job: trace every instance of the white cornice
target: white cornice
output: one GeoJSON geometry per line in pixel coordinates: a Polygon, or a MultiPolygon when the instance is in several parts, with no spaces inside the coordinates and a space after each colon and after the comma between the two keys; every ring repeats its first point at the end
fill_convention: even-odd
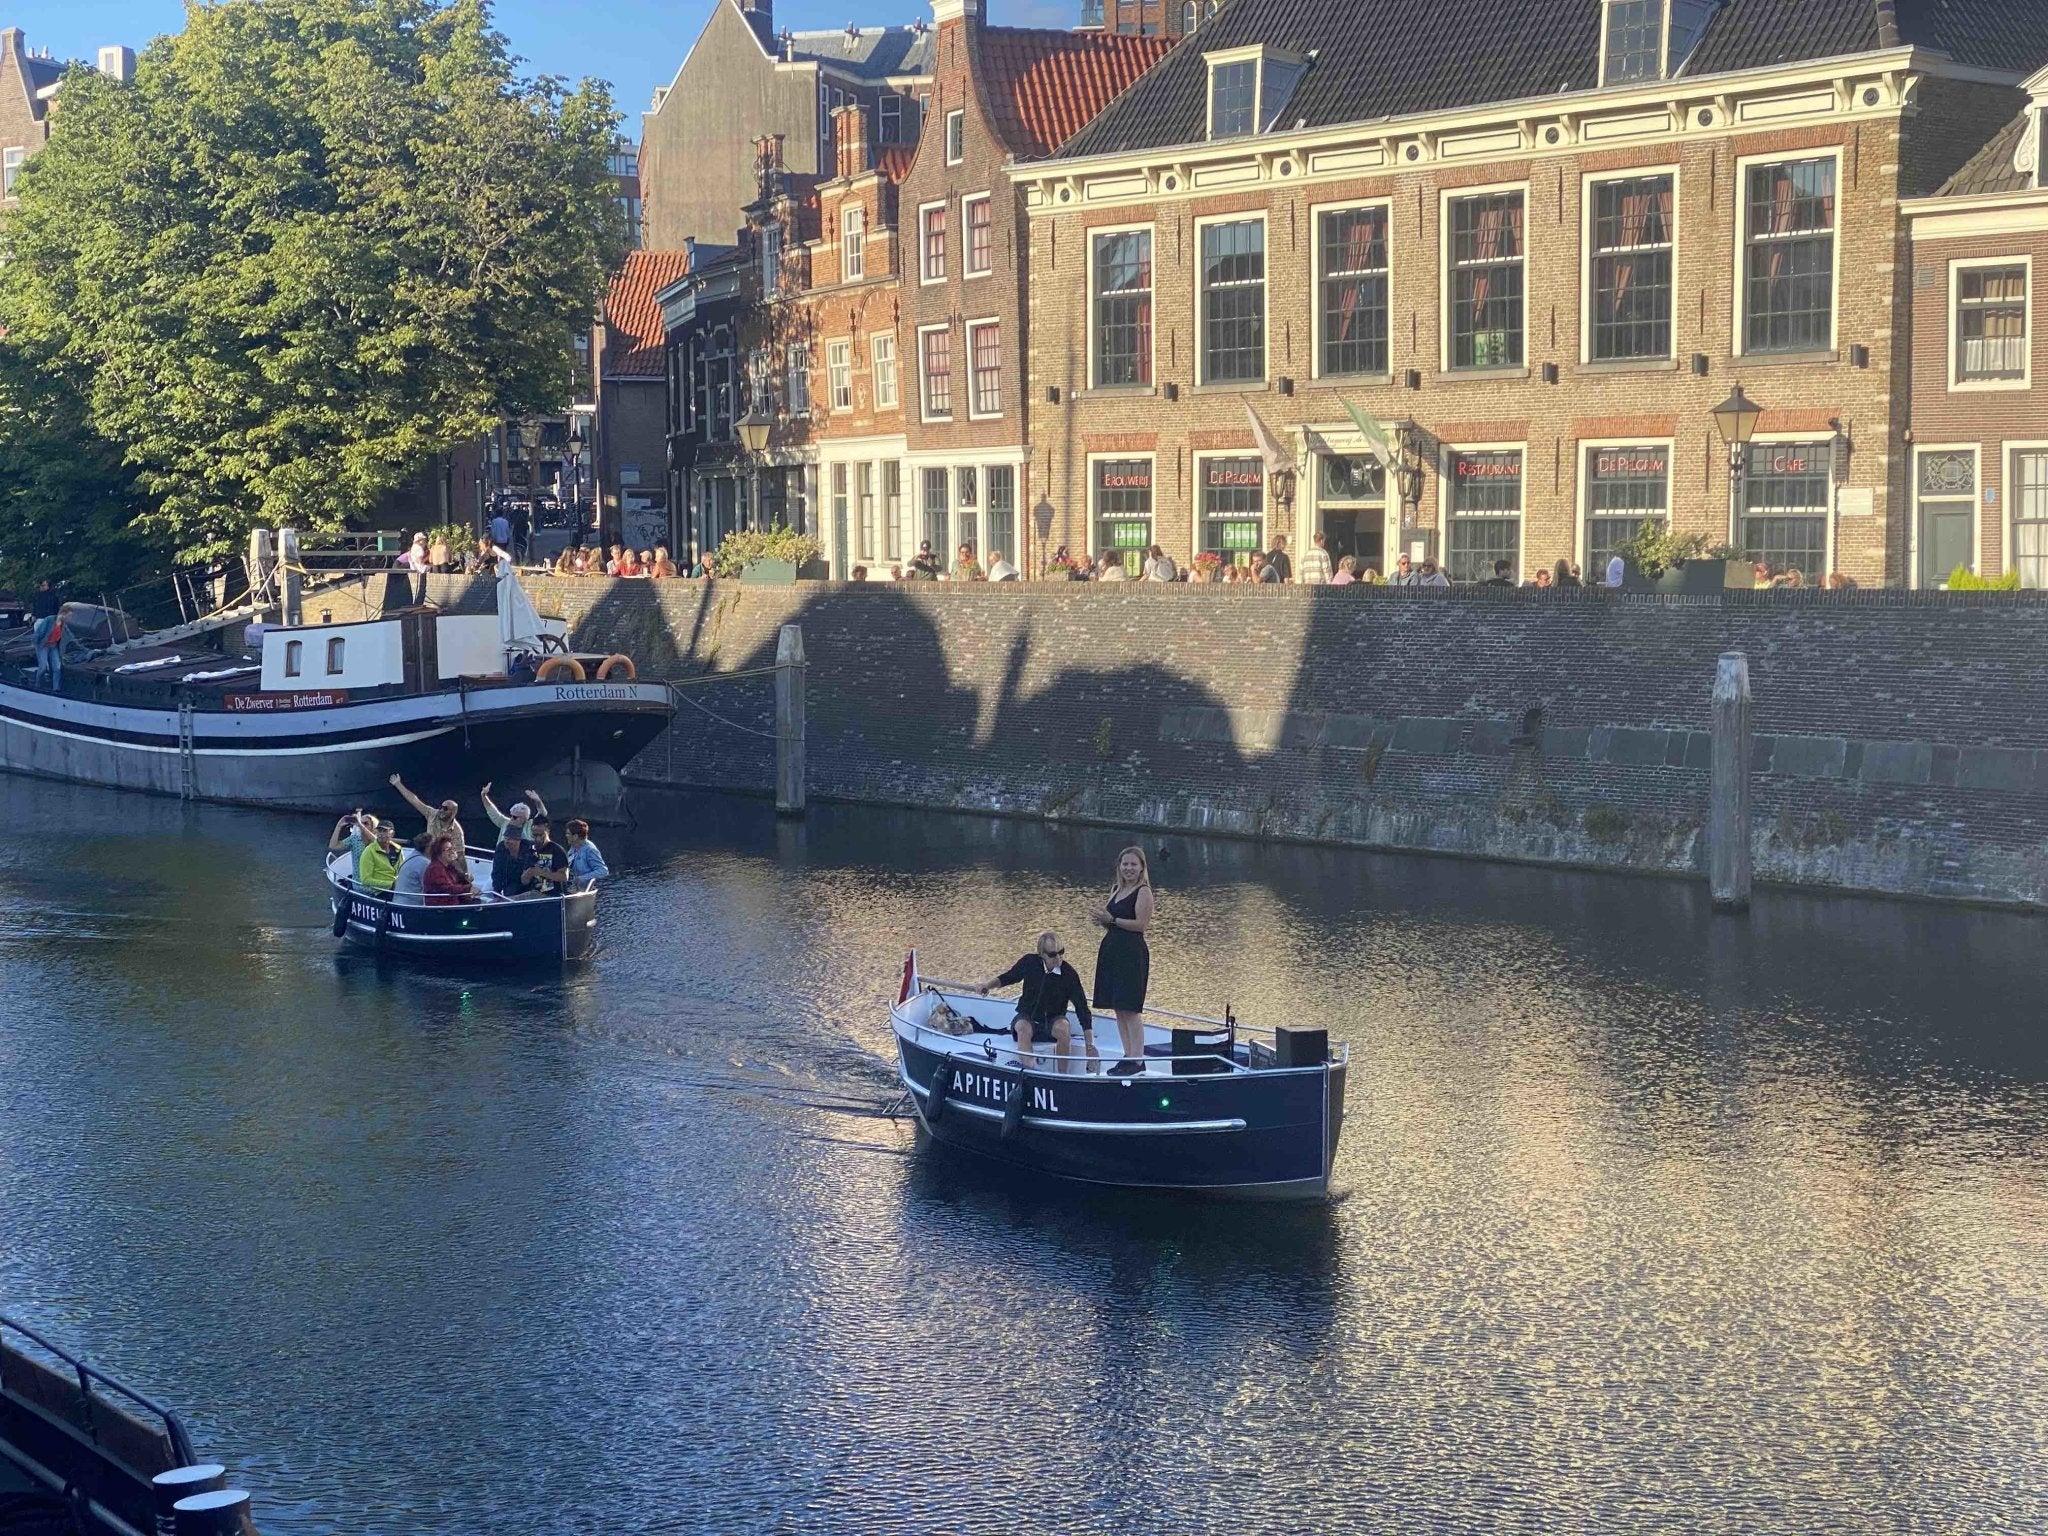
{"type": "MultiPolygon", "coordinates": [[[[1911,111],[1920,76],[1964,74],[1944,56],[1905,47],[1794,65],[1528,98],[1457,111],[1368,120],[1315,129],[1028,163],[1010,169],[1033,215],[1044,216],[1121,203],[1214,195],[1234,188],[1282,186],[1513,159],[1552,158],[1641,144],[1751,134],[1797,123],[1881,119],[1911,111]]],[[[2019,76],[1994,77],[2016,87],[2019,76]]]]}

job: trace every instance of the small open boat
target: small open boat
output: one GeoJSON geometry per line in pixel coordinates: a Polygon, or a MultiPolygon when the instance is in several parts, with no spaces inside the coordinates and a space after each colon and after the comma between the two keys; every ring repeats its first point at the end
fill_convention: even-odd
{"type": "Polygon", "coordinates": [[[980,996],[961,985],[923,980],[912,952],[892,1014],[901,1078],[922,1125],[934,1139],[1029,1171],[1094,1184],[1256,1199],[1311,1199],[1326,1196],[1342,1127],[1349,1046],[1330,1043],[1323,1028],[1246,1029],[1231,1017],[1216,1019],[1148,1010],[1142,1072],[1124,1078],[1105,1075],[1122,1058],[1114,1017],[1098,1018],[1091,1033],[1097,1059],[1088,1059],[1080,1042],[1063,1058],[1046,1043],[1023,1063],[1010,1029],[1015,1000],[980,996]]]}
{"type": "Polygon", "coordinates": [[[485,963],[493,966],[546,965],[586,959],[597,943],[597,892],[594,884],[560,895],[527,895],[500,900],[491,888],[492,858],[490,850],[467,849],[468,867],[482,902],[431,906],[411,897],[394,899],[353,882],[349,852],[332,855],[325,866],[336,937],[383,952],[429,958],[446,963],[485,963]]]}

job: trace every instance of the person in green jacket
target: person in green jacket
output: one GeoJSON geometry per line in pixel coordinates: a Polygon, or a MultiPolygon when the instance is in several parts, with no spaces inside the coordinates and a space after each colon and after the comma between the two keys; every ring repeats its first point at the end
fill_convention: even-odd
{"type": "Polygon", "coordinates": [[[358,866],[360,882],[369,890],[386,893],[393,891],[405,850],[396,841],[394,823],[381,819],[376,826],[376,840],[363,849],[358,866]]]}

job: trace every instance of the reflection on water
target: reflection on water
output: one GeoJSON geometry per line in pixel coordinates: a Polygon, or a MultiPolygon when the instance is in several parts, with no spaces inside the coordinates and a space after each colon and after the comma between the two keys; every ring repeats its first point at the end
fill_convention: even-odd
{"type": "Polygon", "coordinates": [[[2048,1183],[2040,923],[2022,917],[1766,895],[1749,923],[1712,919],[1690,886],[1171,839],[1157,853],[1156,1001],[1255,1019],[1328,1018],[1358,1044],[1338,1202],[1304,1209],[1209,1207],[1044,1188],[928,1154],[876,1109],[895,1091],[884,1003],[913,939],[933,975],[987,974],[1051,921],[1082,949],[1120,834],[828,808],[792,828],[749,800],[642,800],[649,827],[607,837],[606,954],[568,979],[434,977],[334,952],[318,878],[319,822],[0,779],[13,840],[0,851],[0,1300],[177,1405],[256,1493],[266,1535],[559,1530],[582,1516],[618,1532],[2030,1531],[2048,1526],[2048,1183]]]}

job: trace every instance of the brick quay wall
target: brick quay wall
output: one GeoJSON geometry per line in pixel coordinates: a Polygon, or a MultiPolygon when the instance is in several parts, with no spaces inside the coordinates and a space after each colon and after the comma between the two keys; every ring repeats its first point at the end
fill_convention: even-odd
{"type": "MultiPolygon", "coordinates": [[[[1754,854],[1758,879],[1803,886],[2031,906],[2048,897],[2048,608],[2039,594],[1735,593],[1706,598],[1517,591],[909,584],[802,585],[535,579],[528,587],[540,609],[570,619],[579,649],[633,655],[643,676],[682,678],[769,665],[782,624],[801,624],[809,659],[808,742],[810,792],[824,798],[1667,874],[1704,870],[1709,696],[1720,652],[1746,651],[1756,699],[1754,854]]],[[[772,682],[689,688],[677,721],[629,770],[637,781],[766,791],[773,779],[772,709],[772,682]]],[[[488,607],[490,585],[436,577],[436,597],[453,607],[488,607]]]]}

